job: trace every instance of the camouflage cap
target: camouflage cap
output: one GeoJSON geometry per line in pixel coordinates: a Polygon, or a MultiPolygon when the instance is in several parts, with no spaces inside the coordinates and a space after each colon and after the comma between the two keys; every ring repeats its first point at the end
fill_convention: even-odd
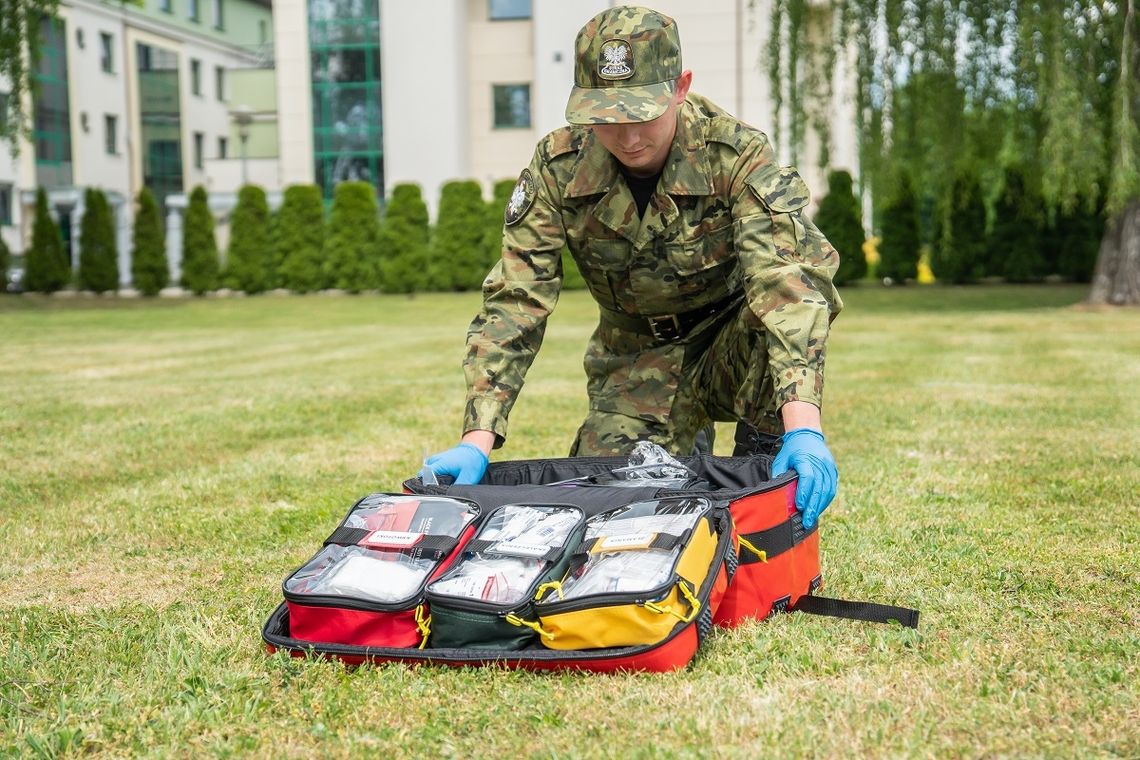
{"type": "Polygon", "coordinates": [[[598,14],[581,29],[576,38],[575,82],[565,111],[568,123],[579,125],[643,122],[659,118],[665,111],[674,93],[676,80],[682,73],[680,42],[676,23],[669,17],[646,8],[624,6],[613,8],[598,14]]]}

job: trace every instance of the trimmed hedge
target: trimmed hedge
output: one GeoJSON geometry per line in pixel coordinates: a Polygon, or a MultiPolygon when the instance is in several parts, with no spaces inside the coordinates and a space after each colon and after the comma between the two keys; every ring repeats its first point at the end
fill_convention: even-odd
{"type": "Polygon", "coordinates": [[[71,274],[69,258],[64,250],[59,229],[51,216],[45,191],[39,187],[36,197],[36,205],[31,245],[26,255],[26,275],[25,286],[27,290],[47,293],[56,291],[66,286],[70,280],[71,274]]]}
{"type": "Polygon", "coordinates": [[[486,253],[486,228],[487,211],[479,184],[472,180],[446,182],[442,189],[437,224],[430,246],[432,289],[462,291],[480,289],[483,281],[491,266],[486,253]]]}
{"type": "Polygon", "coordinates": [[[988,243],[986,231],[986,208],[980,184],[976,176],[964,174],[956,179],[951,192],[950,207],[935,238],[931,261],[932,272],[940,280],[953,283],[964,283],[975,282],[985,274],[988,243]]]}
{"type": "Polygon", "coordinates": [[[327,274],[324,269],[323,248],[326,234],[323,199],[320,188],[315,185],[292,185],[285,190],[282,205],[277,213],[273,230],[273,246],[276,260],[280,262],[277,278],[280,286],[302,293],[328,288],[327,274]]]}
{"type": "Polygon", "coordinates": [[[1026,183],[1025,173],[1016,168],[1006,170],[1003,192],[995,208],[995,214],[989,249],[989,274],[1001,275],[1011,282],[1028,282],[1042,279],[1049,272],[1042,249],[1042,236],[1044,221],[1042,212],[1043,202],[1039,194],[1026,183]]]}
{"type": "Polygon", "coordinates": [[[327,279],[332,287],[354,292],[378,287],[379,275],[377,263],[378,253],[378,209],[374,186],[365,182],[341,182],[335,188],[328,235],[324,247],[327,279]]]}
{"type": "Polygon", "coordinates": [[[884,205],[881,216],[881,242],[879,248],[880,258],[877,275],[882,278],[889,278],[899,284],[917,277],[917,266],[921,252],[920,222],[916,199],[909,177],[901,173],[896,181],[895,193],[884,205]]]}
{"type": "Polygon", "coordinates": [[[272,287],[275,275],[272,270],[268,205],[264,189],[255,185],[245,185],[239,191],[237,203],[230,221],[230,239],[227,255],[225,282],[229,287],[253,294],[262,292],[272,287]]]}
{"type": "Polygon", "coordinates": [[[429,233],[427,208],[418,185],[402,182],[394,187],[378,237],[380,280],[382,291],[397,293],[409,293],[431,289],[428,273],[429,258],[428,253],[429,233]]]}
{"type": "Polygon", "coordinates": [[[0,293],[6,292],[8,281],[8,273],[11,261],[11,252],[2,236],[0,236],[0,293]]]}
{"type": "Polygon", "coordinates": [[[165,250],[164,228],[161,213],[156,200],[150,189],[144,187],[137,196],[137,205],[132,234],[132,254],[131,269],[133,286],[144,295],[153,296],[169,284],[170,276],[165,250]]]}
{"type": "Polygon", "coordinates": [[[80,248],[78,279],[79,288],[99,293],[117,290],[119,283],[118,255],[114,225],[111,209],[104,193],[98,189],[88,188],[84,196],[84,213],[81,221],[79,242],[80,248]]]}
{"type": "Polygon", "coordinates": [[[191,193],[184,221],[182,247],[182,285],[195,294],[201,295],[218,287],[220,268],[219,256],[216,242],[214,218],[209,208],[207,194],[203,186],[196,186],[191,193]]]}
{"type": "Polygon", "coordinates": [[[853,191],[853,179],[847,171],[833,171],[828,174],[829,192],[821,201],[814,223],[839,253],[840,263],[833,281],[838,285],[863,278],[867,272],[867,265],[863,250],[865,240],[861,210],[853,191]]]}

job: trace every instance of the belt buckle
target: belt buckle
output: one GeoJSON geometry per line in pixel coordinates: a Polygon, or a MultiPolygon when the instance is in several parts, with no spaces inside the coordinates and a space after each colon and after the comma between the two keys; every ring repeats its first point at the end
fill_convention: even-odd
{"type": "Polygon", "coordinates": [[[654,338],[659,341],[667,341],[676,339],[681,337],[682,331],[680,322],[675,314],[666,315],[647,318],[651,332],[654,338]]]}

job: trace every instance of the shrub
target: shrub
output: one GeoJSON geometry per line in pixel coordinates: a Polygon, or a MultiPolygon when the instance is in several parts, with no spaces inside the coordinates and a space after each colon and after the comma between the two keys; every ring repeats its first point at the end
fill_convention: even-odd
{"type": "Polygon", "coordinates": [[[1026,282],[1040,279],[1048,272],[1042,249],[1042,229],[1044,220],[1041,212],[1042,202],[1040,196],[1027,185],[1024,174],[1016,168],[1006,169],[1004,189],[995,209],[995,218],[989,246],[989,274],[1000,275],[1012,282],[1026,282]]]}
{"type": "Polygon", "coordinates": [[[341,182],[335,189],[328,235],[324,247],[327,279],[332,287],[357,292],[378,286],[377,248],[378,244],[378,209],[374,186],[365,182],[341,182]]]}
{"type": "Polygon", "coordinates": [[[199,295],[218,287],[220,265],[214,230],[214,218],[209,208],[207,194],[203,187],[197,185],[191,193],[184,220],[182,248],[182,286],[199,295]]]}
{"type": "Polygon", "coordinates": [[[131,264],[132,282],[135,288],[145,295],[154,296],[169,283],[170,275],[165,250],[164,228],[159,207],[150,189],[144,187],[140,192],[137,199],[137,207],[132,234],[132,260],[131,264]]]}
{"type": "Polygon", "coordinates": [[[472,180],[446,182],[442,189],[437,225],[430,246],[432,289],[441,290],[464,290],[479,289],[490,267],[486,254],[486,207],[478,183],[472,180]]]}
{"type": "Polygon", "coordinates": [[[906,279],[917,277],[917,266],[921,251],[920,225],[916,200],[908,175],[901,174],[895,184],[895,192],[884,205],[881,216],[881,242],[879,246],[880,261],[878,266],[877,275],[883,278],[890,278],[901,285],[906,279]]]}
{"type": "Polygon", "coordinates": [[[828,177],[829,193],[821,200],[819,209],[813,221],[839,253],[840,263],[834,278],[836,285],[863,278],[868,270],[862,248],[865,240],[859,203],[854,194],[852,177],[847,171],[832,171],[828,177]]]}
{"type": "Polygon", "coordinates": [[[70,280],[70,261],[64,249],[59,230],[50,213],[46,194],[42,188],[37,190],[36,205],[31,246],[26,255],[26,289],[31,291],[52,292],[64,287],[70,280]]]}
{"type": "Polygon", "coordinates": [[[503,179],[494,183],[491,200],[487,203],[487,217],[485,237],[485,261],[488,270],[501,258],[505,211],[517,181],[509,179],[503,179]]]}
{"type": "Polygon", "coordinates": [[[586,285],[585,281],[579,269],[568,248],[564,247],[561,254],[563,271],[563,279],[562,288],[568,290],[575,290],[584,289],[586,285]]]}
{"type": "Polygon", "coordinates": [[[8,273],[11,261],[11,253],[6,243],[0,234],[0,292],[6,291],[8,280],[8,273]]]}
{"type": "Polygon", "coordinates": [[[428,274],[428,213],[418,185],[405,183],[395,185],[384,221],[380,227],[378,244],[381,288],[387,292],[407,293],[431,289],[428,274]]]}
{"type": "Polygon", "coordinates": [[[986,211],[979,181],[976,176],[962,175],[955,180],[949,201],[949,207],[940,231],[935,238],[931,265],[934,275],[939,279],[947,282],[960,283],[974,282],[985,274],[985,261],[987,252],[986,221],[986,211]]]}
{"type": "Polygon", "coordinates": [[[80,288],[98,293],[117,290],[119,284],[118,255],[114,225],[110,206],[104,193],[97,189],[90,188],[85,191],[83,216],[81,222],[79,243],[80,247],[78,282],[80,288]]]}
{"type": "Polygon", "coordinates": [[[253,294],[262,292],[273,286],[274,274],[271,268],[270,249],[269,211],[264,189],[254,185],[245,185],[239,191],[237,203],[230,220],[230,239],[227,255],[225,282],[229,287],[253,294]]]}
{"type": "Polygon", "coordinates": [[[1096,204],[1095,209],[1077,209],[1072,212],[1059,214],[1053,229],[1047,238],[1054,248],[1053,254],[1050,258],[1054,264],[1052,268],[1056,273],[1069,280],[1086,283],[1091,281],[1099,251],[1105,223],[1102,204],[1096,204]]]}
{"type": "Polygon", "coordinates": [[[325,238],[325,223],[323,199],[320,188],[315,185],[292,185],[285,190],[282,205],[277,213],[274,227],[273,244],[275,258],[279,261],[278,282],[281,286],[297,292],[307,292],[327,288],[326,274],[324,270],[323,249],[325,238]]]}

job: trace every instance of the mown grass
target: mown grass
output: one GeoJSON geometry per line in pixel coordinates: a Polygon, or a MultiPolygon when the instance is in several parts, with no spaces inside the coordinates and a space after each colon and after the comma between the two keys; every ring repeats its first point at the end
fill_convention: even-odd
{"type": "MultiPolygon", "coordinates": [[[[695,756],[1140,757],[1140,554],[1140,394],[1140,313],[1071,309],[1084,291],[1071,287],[849,290],[829,354],[826,426],[843,475],[840,495],[821,523],[826,592],[917,607],[924,613],[920,632],[794,615],[717,633],[691,669],[671,675],[589,676],[390,666],[347,669],[337,664],[264,655],[259,626],[278,601],[280,579],[312,553],[354,497],[373,489],[393,490],[430,451],[453,442],[462,412],[461,354],[464,328],[478,301],[473,295],[133,302],[0,298],[0,751],[13,755],[172,756],[695,756]]],[[[563,455],[585,408],[580,355],[595,313],[586,296],[565,295],[515,415],[504,459],[563,455]]]]}

